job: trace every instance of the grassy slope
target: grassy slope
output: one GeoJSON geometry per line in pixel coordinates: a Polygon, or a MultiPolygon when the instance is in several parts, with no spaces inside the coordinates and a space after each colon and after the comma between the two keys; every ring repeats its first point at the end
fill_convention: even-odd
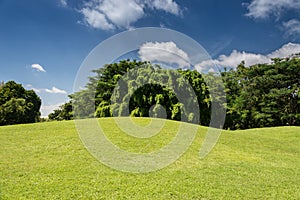
{"type": "MultiPolygon", "coordinates": [[[[203,161],[197,157],[207,129],[203,127],[199,127],[199,132],[195,141],[186,153],[177,161],[168,167],[156,172],[144,174],[132,174],[115,171],[103,165],[93,158],[84,148],[75,129],[74,122],[70,121],[0,127],[0,199],[39,199],[43,198],[52,199],[200,199],[204,198],[209,199],[296,199],[300,197],[300,127],[285,127],[228,132],[224,130],[214,150],[203,161]]],[[[137,140],[123,134],[115,127],[113,119],[101,119],[101,122],[109,133],[108,137],[124,149],[137,152],[147,152],[163,145],[171,139],[179,123],[169,121],[162,133],[149,139],[137,140]]],[[[147,119],[136,119],[141,123],[146,123],[147,119]]]]}

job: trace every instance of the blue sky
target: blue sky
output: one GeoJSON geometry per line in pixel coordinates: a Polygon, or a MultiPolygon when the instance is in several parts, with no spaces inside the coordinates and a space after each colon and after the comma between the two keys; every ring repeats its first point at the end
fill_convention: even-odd
{"type": "MultiPolygon", "coordinates": [[[[164,27],[184,33],[202,45],[211,56],[212,60],[198,64],[201,66],[208,66],[213,63],[222,67],[233,67],[242,60],[246,60],[246,65],[262,62],[269,62],[271,57],[284,57],[293,53],[300,52],[300,0],[231,0],[227,1],[217,0],[100,0],[28,0],[24,1],[16,0],[0,0],[0,80],[6,81],[13,80],[24,85],[28,89],[34,89],[43,100],[42,115],[45,116],[59,105],[68,100],[67,95],[72,93],[75,76],[82,62],[92,49],[106,39],[118,33],[136,28],[147,27],[164,27]]],[[[170,48],[185,56],[184,52],[170,41],[170,43],[156,44],[163,48],[170,48]]]]}

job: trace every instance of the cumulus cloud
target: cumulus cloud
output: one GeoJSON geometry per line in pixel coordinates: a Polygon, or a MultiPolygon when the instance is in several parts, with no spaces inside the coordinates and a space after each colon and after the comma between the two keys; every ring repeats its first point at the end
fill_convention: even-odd
{"type": "Polygon", "coordinates": [[[293,54],[298,53],[300,52],[300,44],[289,43],[284,45],[279,49],[271,53],[266,55],[250,53],[245,52],[241,52],[234,50],[229,56],[223,55],[219,56],[219,58],[214,60],[203,61],[195,66],[199,71],[206,71],[216,66],[221,67],[229,67],[234,68],[238,66],[241,62],[241,61],[245,61],[245,66],[249,66],[257,64],[267,63],[271,63],[272,62],[271,58],[282,58],[287,57],[293,54]]]}
{"type": "Polygon", "coordinates": [[[131,23],[135,22],[139,19],[144,15],[143,6],[138,4],[133,0],[126,0],[128,1],[120,0],[105,0],[98,7],[101,12],[105,14],[105,15],[112,23],[121,28],[129,28],[131,23]]]}
{"type": "Polygon", "coordinates": [[[87,24],[94,28],[99,28],[105,30],[109,30],[117,28],[115,27],[124,28],[129,28],[131,23],[135,22],[142,17],[144,13],[142,5],[137,4],[135,0],[126,0],[128,1],[120,0],[94,0],[85,6],[81,11],[87,24]]]}
{"type": "Polygon", "coordinates": [[[68,93],[64,90],[59,89],[55,87],[52,87],[52,89],[45,89],[45,92],[55,94],[66,94],[68,93]]]}
{"type": "Polygon", "coordinates": [[[39,64],[33,64],[32,63],[31,68],[34,69],[39,72],[46,72],[44,68],[39,64]]]}
{"type": "Polygon", "coordinates": [[[85,17],[85,21],[91,26],[95,28],[99,28],[105,30],[110,30],[115,28],[115,26],[107,21],[105,15],[100,12],[96,10],[93,10],[89,8],[85,8],[81,10],[82,13],[85,17]]]}
{"type": "Polygon", "coordinates": [[[131,25],[140,19],[145,16],[145,11],[152,9],[163,10],[171,14],[180,15],[180,9],[177,3],[173,0],[125,0],[92,0],[85,4],[85,6],[79,11],[83,14],[85,23],[93,28],[97,28],[105,30],[111,30],[117,28],[131,28],[131,25]]]}
{"type": "Polygon", "coordinates": [[[258,54],[248,53],[244,52],[240,52],[235,50],[229,55],[230,56],[224,55],[219,56],[219,58],[215,60],[210,60],[204,61],[197,65],[196,66],[197,69],[201,71],[206,71],[206,69],[214,69],[211,67],[215,66],[226,67],[235,67],[243,61],[245,61],[246,66],[250,66],[259,63],[267,63],[270,61],[269,60],[266,56],[258,54]]]}
{"type": "Polygon", "coordinates": [[[259,19],[264,19],[269,17],[273,15],[278,17],[280,15],[283,10],[290,9],[300,9],[300,1],[298,0],[254,0],[247,6],[248,12],[246,15],[247,16],[259,19]]]}
{"type": "Polygon", "coordinates": [[[285,28],[287,34],[290,35],[300,35],[300,21],[295,19],[291,19],[293,20],[290,20],[286,22],[283,23],[283,27],[285,28]]]}
{"type": "Polygon", "coordinates": [[[179,15],[180,14],[180,10],[179,6],[175,1],[171,0],[148,0],[146,3],[149,7],[153,9],[154,8],[159,10],[163,10],[167,12],[171,13],[175,15],[179,15]]]}
{"type": "Polygon", "coordinates": [[[281,48],[267,55],[270,58],[282,58],[290,56],[293,54],[300,53],[300,44],[293,43],[290,43],[283,45],[281,48]]]}
{"type": "Polygon", "coordinates": [[[188,54],[181,49],[177,47],[177,45],[173,42],[147,42],[140,47],[139,52],[138,52],[141,59],[141,60],[146,61],[157,62],[161,62],[171,64],[176,64],[181,67],[188,67],[190,66],[189,62],[189,58],[188,54]]]}

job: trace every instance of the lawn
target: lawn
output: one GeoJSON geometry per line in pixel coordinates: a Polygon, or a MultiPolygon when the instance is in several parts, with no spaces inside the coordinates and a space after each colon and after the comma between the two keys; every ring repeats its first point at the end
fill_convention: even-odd
{"type": "MultiPolygon", "coordinates": [[[[257,129],[238,131],[223,131],[217,144],[211,153],[204,159],[199,159],[199,151],[208,128],[199,127],[195,140],[185,154],[172,164],[167,167],[155,172],[139,174],[121,172],[110,168],[95,159],[85,148],[81,141],[75,128],[74,121],[65,121],[0,127],[0,199],[300,199],[300,127],[284,127],[257,129]]],[[[99,120],[109,139],[115,144],[123,149],[133,152],[146,153],[160,148],[170,142],[174,136],[180,122],[168,121],[159,134],[147,139],[139,139],[126,135],[118,128],[112,118],[104,118],[99,120]]],[[[143,125],[147,125],[149,118],[137,118],[136,122],[143,125]]]]}

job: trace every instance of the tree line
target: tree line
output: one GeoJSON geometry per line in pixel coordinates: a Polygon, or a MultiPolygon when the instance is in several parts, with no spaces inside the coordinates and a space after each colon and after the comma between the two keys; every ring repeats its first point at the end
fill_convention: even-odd
{"type": "MultiPolygon", "coordinates": [[[[217,104],[220,109],[226,109],[226,119],[223,128],[228,129],[242,129],[279,126],[300,126],[300,60],[298,55],[283,59],[275,58],[271,64],[259,64],[248,67],[242,62],[234,69],[226,69],[217,75],[212,73],[202,74],[195,70],[184,69],[166,69],[148,62],[124,60],[117,63],[107,64],[101,68],[94,70],[95,75],[90,77],[85,89],[70,95],[70,100],[48,116],[50,120],[67,120],[79,118],[123,116],[146,117],[157,117],[183,121],[209,126],[212,113],[212,103],[217,104]],[[223,91],[213,97],[211,91],[219,91],[223,91]],[[226,97],[227,104],[223,104],[226,97]],[[222,83],[225,87],[219,87],[222,83]]],[[[0,82],[0,125],[4,125],[36,122],[40,120],[40,112],[41,100],[33,90],[25,90],[23,86],[12,81],[0,82]]]]}
{"type": "Polygon", "coordinates": [[[230,128],[237,129],[242,129],[262,127],[283,126],[300,126],[300,59],[297,57],[290,57],[292,58],[278,59],[273,59],[273,64],[260,64],[249,67],[245,67],[243,62],[238,66],[236,70],[232,70],[222,73],[226,89],[227,97],[227,116],[225,125],[230,128]]]}
{"type": "Polygon", "coordinates": [[[226,120],[223,128],[228,129],[244,129],[262,127],[285,126],[295,126],[300,125],[300,59],[296,56],[288,58],[280,59],[273,59],[272,64],[259,64],[248,67],[242,62],[235,70],[231,69],[222,71],[219,76],[214,74],[201,74],[195,70],[171,69],[162,69],[160,66],[145,62],[125,60],[115,63],[106,65],[102,68],[94,70],[95,76],[90,77],[85,89],[70,95],[71,101],[64,105],[49,116],[50,119],[70,119],[74,118],[73,114],[76,113],[76,118],[123,116],[148,117],[163,117],[174,120],[181,120],[206,126],[210,123],[211,116],[212,102],[216,102],[226,109],[226,120]],[[217,100],[225,97],[220,95],[213,98],[210,93],[214,88],[211,87],[218,87],[218,81],[224,83],[224,92],[226,95],[227,104],[222,104],[217,100]],[[188,88],[183,86],[186,80],[195,93],[194,98],[188,98],[191,91],[187,92],[188,88]],[[197,106],[199,106],[199,113],[188,109],[193,102],[197,102],[197,106]],[[211,76],[215,83],[208,86],[207,82],[211,76]],[[180,94],[185,94],[186,98],[179,99],[176,91],[180,94]],[[176,88],[170,88],[169,85],[176,86],[176,88]]]}

